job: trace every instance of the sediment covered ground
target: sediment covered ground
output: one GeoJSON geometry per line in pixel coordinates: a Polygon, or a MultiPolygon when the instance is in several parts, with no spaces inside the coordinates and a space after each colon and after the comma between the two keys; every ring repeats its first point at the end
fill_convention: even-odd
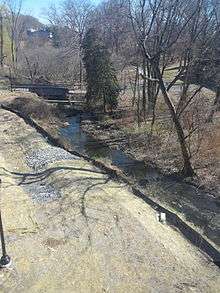
{"type": "Polygon", "coordinates": [[[8,253],[13,258],[13,264],[12,268],[0,272],[0,287],[2,292],[218,292],[220,284],[220,271],[209,259],[182,237],[179,233],[168,226],[158,222],[154,211],[145,203],[133,195],[125,184],[111,180],[105,173],[81,158],[70,154],[59,148],[51,146],[36,130],[29,126],[19,117],[0,108],[0,175],[2,180],[1,191],[1,206],[5,228],[8,253]]]}

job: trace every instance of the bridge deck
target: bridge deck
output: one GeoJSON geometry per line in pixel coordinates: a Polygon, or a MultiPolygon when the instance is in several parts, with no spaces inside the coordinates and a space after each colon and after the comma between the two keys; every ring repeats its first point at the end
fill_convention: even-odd
{"type": "Polygon", "coordinates": [[[80,101],[78,100],[70,100],[72,99],[68,100],[60,100],[56,99],[58,100],[52,100],[50,99],[48,100],[45,99],[43,100],[49,103],[62,104],[83,104],[86,102],[81,100],[80,101]]]}

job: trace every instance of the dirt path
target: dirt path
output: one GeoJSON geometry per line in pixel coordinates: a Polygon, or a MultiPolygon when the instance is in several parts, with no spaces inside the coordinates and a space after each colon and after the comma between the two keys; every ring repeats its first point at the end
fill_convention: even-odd
{"type": "Polygon", "coordinates": [[[126,185],[110,180],[108,176],[101,171],[82,159],[71,155],[58,148],[51,147],[36,131],[15,115],[0,109],[0,175],[3,182],[1,188],[1,205],[7,236],[8,252],[13,259],[13,267],[9,270],[0,272],[0,287],[2,292],[184,292],[216,292],[220,285],[220,270],[183,238],[178,232],[167,226],[157,222],[155,212],[142,201],[130,193],[126,185]]]}

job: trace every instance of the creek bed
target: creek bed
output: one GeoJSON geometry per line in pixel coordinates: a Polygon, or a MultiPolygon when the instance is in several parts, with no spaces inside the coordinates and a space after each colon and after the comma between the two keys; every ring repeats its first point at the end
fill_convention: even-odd
{"type": "Polygon", "coordinates": [[[69,141],[74,149],[76,151],[91,158],[96,159],[106,160],[110,162],[114,166],[120,169],[126,175],[133,178],[137,182],[143,184],[145,180],[149,181],[150,179],[154,181],[158,179],[162,179],[161,175],[157,169],[147,165],[142,161],[136,160],[128,155],[120,149],[111,148],[107,145],[95,139],[90,135],[85,132],[81,127],[81,121],[89,119],[88,114],[77,114],[76,116],[72,117],[68,120],[69,126],[60,129],[60,133],[62,138],[69,141]]]}
{"type": "Polygon", "coordinates": [[[68,126],[60,129],[60,133],[61,139],[69,141],[74,150],[93,159],[98,159],[102,161],[107,162],[121,170],[127,177],[132,177],[142,190],[146,194],[152,198],[158,199],[162,203],[183,216],[188,221],[199,227],[203,234],[212,240],[215,244],[220,245],[220,204],[219,199],[194,186],[179,180],[172,176],[163,175],[159,170],[146,164],[145,162],[136,160],[128,155],[120,149],[114,149],[92,137],[81,128],[81,123],[86,120],[93,118],[85,113],[78,113],[75,116],[68,118],[68,126]]]}

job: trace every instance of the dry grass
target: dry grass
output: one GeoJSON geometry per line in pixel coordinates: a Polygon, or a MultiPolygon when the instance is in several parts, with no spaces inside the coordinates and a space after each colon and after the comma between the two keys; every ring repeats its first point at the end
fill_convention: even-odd
{"type": "Polygon", "coordinates": [[[55,106],[52,105],[47,103],[41,99],[36,97],[30,97],[32,98],[26,97],[17,97],[10,103],[10,107],[11,107],[15,110],[20,112],[25,115],[32,118],[42,120],[46,120],[49,122],[54,122],[60,115],[55,106]]]}
{"type": "MultiPolygon", "coordinates": [[[[132,99],[133,93],[129,86],[121,93],[119,103],[120,115],[110,123],[117,125],[118,128],[123,131],[130,141],[124,148],[129,148],[129,152],[132,153],[137,157],[144,160],[149,158],[155,162],[162,169],[168,169],[172,171],[178,171],[182,165],[181,154],[179,144],[169,112],[161,94],[158,97],[156,109],[156,119],[153,131],[153,138],[149,145],[149,135],[151,131],[151,121],[152,117],[148,117],[146,122],[142,120],[139,128],[137,124],[137,99],[132,107],[132,99]]],[[[220,134],[218,130],[219,125],[206,123],[206,119],[212,106],[215,94],[213,91],[203,88],[186,110],[182,116],[181,122],[184,128],[186,135],[190,132],[195,125],[198,125],[198,131],[195,132],[189,142],[192,153],[192,162],[196,169],[197,173],[202,180],[208,182],[209,186],[213,185],[217,186],[220,178],[219,173],[220,168],[217,163],[220,157],[220,134]]],[[[169,94],[173,102],[177,105],[180,97],[181,87],[178,85],[170,90],[169,94]]],[[[171,80],[175,75],[177,71],[175,67],[171,70],[165,71],[164,77],[166,81],[171,80]]],[[[191,85],[189,89],[189,97],[193,94],[198,87],[197,85],[191,85]]],[[[130,72],[130,78],[134,79],[134,72],[130,72]]]]}

